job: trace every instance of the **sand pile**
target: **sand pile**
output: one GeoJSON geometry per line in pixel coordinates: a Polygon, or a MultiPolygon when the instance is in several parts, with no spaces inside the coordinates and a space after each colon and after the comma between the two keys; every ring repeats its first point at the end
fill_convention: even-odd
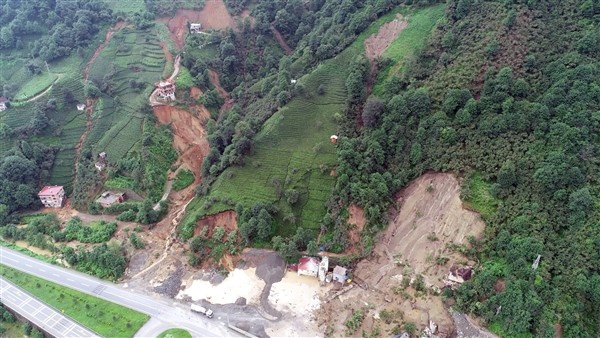
{"type": "Polygon", "coordinates": [[[240,297],[246,298],[248,304],[257,304],[262,290],[266,283],[256,276],[255,272],[255,268],[250,268],[245,270],[237,269],[233,270],[219,285],[212,285],[209,281],[199,280],[194,280],[191,286],[182,291],[180,291],[176,298],[181,299],[185,296],[191,297],[193,301],[204,299],[215,304],[223,304],[234,303],[240,297]]]}

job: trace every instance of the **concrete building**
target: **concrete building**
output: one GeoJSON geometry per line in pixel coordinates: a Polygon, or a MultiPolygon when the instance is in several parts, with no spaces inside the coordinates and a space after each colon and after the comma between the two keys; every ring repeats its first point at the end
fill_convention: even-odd
{"type": "Polygon", "coordinates": [[[160,98],[168,101],[175,100],[175,85],[172,81],[168,80],[164,81],[160,81],[155,83],[155,87],[158,88],[158,97],[160,98]]]}
{"type": "Polygon", "coordinates": [[[102,193],[101,197],[100,197],[96,200],[102,207],[107,208],[114,204],[122,203],[125,199],[125,193],[115,193],[107,191],[107,192],[102,193]]]}
{"type": "Polygon", "coordinates": [[[81,103],[80,103],[76,105],[78,111],[82,111],[85,110],[86,106],[85,104],[81,103]]]}
{"type": "Polygon", "coordinates": [[[38,196],[45,207],[56,208],[62,208],[65,197],[64,186],[45,186],[38,194],[38,196]]]}
{"type": "Polygon", "coordinates": [[[333,280],[341,283],[345,283],[348,277],[347,276],[347,269],[343,267],[339,266],[335,266],[334,270],[333,271],[333,280]]]}

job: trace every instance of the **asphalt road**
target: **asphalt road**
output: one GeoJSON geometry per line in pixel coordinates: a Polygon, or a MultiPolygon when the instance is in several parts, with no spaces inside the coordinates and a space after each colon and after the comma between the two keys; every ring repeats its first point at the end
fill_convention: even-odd
{"type": "Polygon", "coordinates": [[[225,324],[214,319],[209,319],[198,314],[191,312],[188,307],[172,300],[159,297],[153,297],[139,293],[121,286],[72,270],[53,265],[22,254],[4,247],[0,247],[0,263],[47,280],[133,309],[151,316],[151,320],[136,333],[136,337],[155,337],[167,328],[178,327],[186,329],[195,337],[217,337],[238,336],[226,329],[225,324]]]}
{"type": "Polygon", "coordinates": [[[14,310],[36,325],[55,337],[99,337],[97,334],[80,325],[53,308],[45,304],[11,282],[0,276],[0,300],[6,306],[14,310]]]}

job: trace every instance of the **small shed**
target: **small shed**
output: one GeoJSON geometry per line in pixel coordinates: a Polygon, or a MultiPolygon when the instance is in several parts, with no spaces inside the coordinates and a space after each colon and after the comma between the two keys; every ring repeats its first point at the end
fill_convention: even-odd
{"type": "Polygon", "coordinates": [[[335,266],[334,270],[333,271],[333,280],[341,283],[345,283],[348,277],[347,276],[347,269],[343,267],[339,266],[335,266]]]}
{"type": "Polygon", "coordinates": [[[108,191],[104,192],[103,192],[101,196],[96,200],[102,207],[107,208],[114,204],[121,203],[125,200],[125,193],[115,193],[108,191]]]}
{"type": "Polygon", "coordinates": [[[82,111],[85,110],[86,106],[85,104],[81,103],[80,103],[76,105],[78,111],[82,111]]]}
{"type": "Polygon", "coordinates": [[[331,135],[330,137],[330,141],[333,143],[337,143],[338,137],[337,135],[331,135]]]}
{"type": "Polygon", "coordinates": [[[98,158],[95,164],[95,166],[99,172],[105,169],[107,165],[107,161],[106,156],[107,156],[106,152],[102,152],[98,154],[98,158]]]}
{"type": "Polygon", "coordinates": [[[199,23],[191,23],[190,26],[190,32],[193,33],[200,33],[201,31],[202,25],[199,23]]]}
{"type": "Polygon", "coordinates": [[[297,82],[297,80],[295,79],[291,79],[290,82],[292,84],[296,84],[297,82]]]}
{"type": "Polygon", "coordinates": [[[8,99],[6,97],[2,96],[0,98],[0,111],[3,111],[7,109],[8,99]]]}
{"type": "Polygon", "coordinates": [[[319,269],[319,265],[320,263],[318,259],[314,257],[305,257],[307,256],[300,258],[298,266],[298,275],[305,275],[310,276],[317,277],[319,269]]]}

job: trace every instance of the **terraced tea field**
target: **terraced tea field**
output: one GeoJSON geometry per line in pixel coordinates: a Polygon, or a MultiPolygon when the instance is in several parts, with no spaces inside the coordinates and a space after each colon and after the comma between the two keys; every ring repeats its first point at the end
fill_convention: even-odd
{"type": "MultiPolygon", "coordinates": [[[[299,79],[306,89],[305,94],[294,98],[267,121],[255,141],[254,152],[246,158],[244,166],[228,168],[216,181],[208,198],[231,199],[248,206],[258,202],[267,202],[274,203],[280,208],[280,216],[277,234],[288,235],[294,233],[297,226],[317,230],[321,219],[326,211],[325,205],[336,179],[330,173],[335,164],[335,145],[330,142],[330,136],[338,131],[334,119],[334,114],[342,112],[346,98],[345,82],[355,50],[348,50],[337,57],[324,63],[311,73],[299,79]],[[291,206],[283,194],[278,194],[277,190],[284,192],[291,189],[296,190],[299,194],[299,200],[291,206]],[[293,224],[283,221],[283,217],[292,213],[296,216],[297,223],[293,224]],[[325,88],[325,95],[317,95],[318,86],[322,84],[325,88]]],[[[202,215],[202,200],[196,200],[190,205],[189,210],[196,208],[196,215],[192,211],[188,217],[198,217],[202,215]]],[[[223,204],[217,204],[207,212],[212,213],[232,208],[223,204]]]]}
{"type": "Polygon", "coordinates": [[[124,28],[115,35],[90,68],[89,79],[106,81],[105,77],[108,72],[112,95],[103,95],[94,109],[93,120],[93,127],[86,139],[84,147],[92,147],[95,153],[106,151],[110,161],[116,161],[125,156],[140,139],[143,129],[144,116],[141,109],[148,104],[147,98],[152,90],[154,82],[158,81],[161,77],[165,61],[164,55],[154,31],[141,31],[130,28],[124,28]],[[130,84],[131,80],[144,83],[146,87],[142,90],[136,90],[130,84]]]}
{"type": "Polygon", "coordinates": [[[207,215],[234,208],[222,202],[231,200],[249,206],[257,202],[273,203],[280,209],[276,233],[278,235],[287,236],[293,234],[298,226],[318,231],[320,222],[326,211],[326,204],[335,183],[333,172],[336,162],[335,144],[331,143],[329,137],[337,132],[334,115],[343,111],[347,95],[345,85],[352,59],[357,55],[364,53],[364,42],[367,37],[377,32],[380,26],[394,19],[399,9],[380,18],[359,36],[352,45],[337,56],[324,62],[313,71],[298,80],[306,89],[306,94],[294,98],[267,121],[256,138],[253,153],[246,158],[243,166],[230,167],[223,172],[214,183],[208,196],[192,201],[183,224],[189,224],[207,215]],[[299,200],[291,206],[287,201],[284,193],[291,188],[299,192],[299,200]],[[321,84],[326,92],[322,95],[317,95],[317,89],[321,84]],[[288,218],[292,212],[295,217],[295,223],[282,218],[288,218]]]}

